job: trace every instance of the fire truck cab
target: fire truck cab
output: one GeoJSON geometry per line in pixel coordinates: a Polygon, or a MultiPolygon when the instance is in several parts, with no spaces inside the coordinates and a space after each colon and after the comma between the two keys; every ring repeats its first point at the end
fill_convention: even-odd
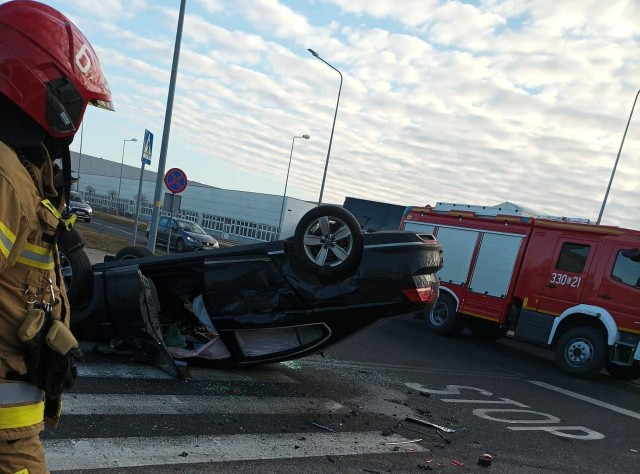
{"type": "Polygon", "coordinates": [[[404,213],[401,224],[403,230],[434,234],[444,250],[444,266],[440,272],[440,295],[436,304],[425,316],[428,329],[447,336],[457,334],[466,326],[474,337],[493,341],[511,331],[514,338],[555,349],[556,363],[563,372],[582,377],[593,376],[605,368],[612,376],[628,380],[640,378],[640,231],[590,224],[586,220],[524,216],[523,210],[512,205],[496,207],[439,203],[436,207],[409,207],[404,213]]]}

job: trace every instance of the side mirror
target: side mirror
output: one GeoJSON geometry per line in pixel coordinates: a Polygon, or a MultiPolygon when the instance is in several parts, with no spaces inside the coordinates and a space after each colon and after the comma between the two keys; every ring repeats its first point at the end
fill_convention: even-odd
{"type": "Polygon", "coordinates": [[[632,249],[624,250],[621,252],[623,256],[635,262],[640,262],[640,250],[636,248],[632,249]]]}

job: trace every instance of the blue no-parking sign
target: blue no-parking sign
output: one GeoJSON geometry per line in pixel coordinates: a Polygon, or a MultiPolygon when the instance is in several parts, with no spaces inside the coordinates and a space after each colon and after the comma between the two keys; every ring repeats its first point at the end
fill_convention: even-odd
{"type": "Polygon", "coordinates": [[[150,165],[151,163],[152,152],[153,142],[153,134],[149,130],[145,129],[145,133],[143,143],[142,153],[141,160],[143,164],[150,165]]]}

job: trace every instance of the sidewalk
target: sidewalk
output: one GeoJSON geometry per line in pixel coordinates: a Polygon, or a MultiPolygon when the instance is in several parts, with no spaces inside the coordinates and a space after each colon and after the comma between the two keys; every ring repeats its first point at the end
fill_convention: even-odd
{"type": "Polygon", "coordinates": [[[107,253],[99,250],[98,250],[86,248],[83,249],[89,258],[90,261],[92,265],[98,263],[103,263],[104,261],[104,256],[108,254],[107,253]]]}

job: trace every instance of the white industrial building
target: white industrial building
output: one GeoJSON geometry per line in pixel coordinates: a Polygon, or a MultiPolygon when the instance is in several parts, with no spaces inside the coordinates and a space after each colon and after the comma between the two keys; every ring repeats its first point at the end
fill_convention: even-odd
{"type": "MultiPolygon", "coordinates": [[[[287,196],[283,202],[283,196],[224,189],[210,186],[190,180],[186,189],[181,195],[180,213],[173,215],[197,222],[214,236],[246,243],[277,240],[279,228],[282,239],[292,235],[301,216],[317,204],[287,196]]],[[[74,174],[79,176],[79,182],[72,188],[78,190],[96,210],[107,210],[118,209],[123,213],[134,215],[140,181],[140,168],[71,151],[71,158],[74,174]],[[113,194],[119,191],[120,199],[113,194]]],[[[143,198],[140,208],[140,220],[150,220],[157,177],[157,172],[145,170],[140,194],[143,198]]],[[[169,191],[163,185],[163,192],[161,202],[164,202],[164,193],[169,191]]],[[[169,213],[161,210],[161,214],[169,213]]]]}

